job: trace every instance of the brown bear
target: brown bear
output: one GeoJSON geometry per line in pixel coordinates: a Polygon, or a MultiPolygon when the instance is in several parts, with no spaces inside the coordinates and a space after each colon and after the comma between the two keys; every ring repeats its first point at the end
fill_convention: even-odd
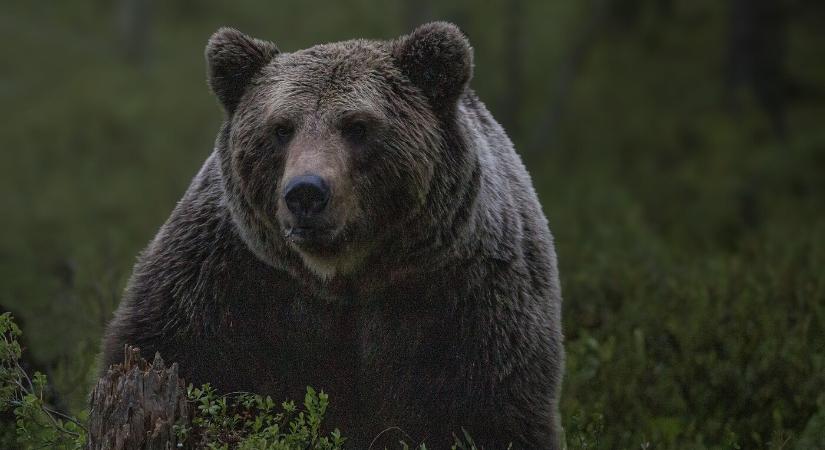
{"type": "Polygon", "coordinates": [[[447,448],[464,429],[484,448],[560,449],[558,403],[563,367],[560,290],[552,238],[529,177],[509,138],[468,86],[473,70],[472,48],[455,25],[431,22],[393,41],[356,40],[320,45],[290,53],[280,52],[275,45],[224,27],[212,36],[206,48],[209,84],[226,114],[213,151],[160,231],[140,256],[103,344],[104,366],[120,360],[125,343],[139,346],[146,357],[159,351],[166,360],[178,362],[187,381],[197,384],[208,382],[222,391],[253,391],[280,399],[301,398],[307,385],[327,391],[331,400],[326,425],[341,428],[350,449],[425,442],[429,448],[447,448]]]}

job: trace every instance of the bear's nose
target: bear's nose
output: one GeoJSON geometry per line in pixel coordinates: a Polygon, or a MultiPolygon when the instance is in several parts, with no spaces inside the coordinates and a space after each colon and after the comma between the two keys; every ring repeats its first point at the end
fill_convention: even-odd
{"type": "Polygon", "coordinates": [[[284,190],[284,200],[289,210],[296,216],[300,218],[307,218],[318,214],[324,210],[328,202],[330,195],[330,190],[324,179],[316,175],[305,175],[298,176],[289,181],[284,190]]]}

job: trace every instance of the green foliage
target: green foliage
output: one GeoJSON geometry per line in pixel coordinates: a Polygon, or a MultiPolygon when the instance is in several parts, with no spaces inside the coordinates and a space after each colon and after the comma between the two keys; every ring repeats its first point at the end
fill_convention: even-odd
{"type": "MultiPolygon", "coordinates": [[[[322,422],[329,403],[328,395],[308,386],[302,407],[298,407],[293,401],[286,401],[278,405],[271,397],[248,393],[237,393],[220,395],[207,383],[198,389],[190,385],[187,391],[188,398],[197,408],[191,427],[176,426],[175,431],[186,445],[215,450],[297,450],[301,449],[328,450],[341,449],[346,440],[337,428],[325,434],[322,427],[322,422]]],[[[454,436],[454,443],[450,450],[478,450],[471,436],[464,429],[462,437],[454,436]]],[[[412,448],[408,443],[401,441],[398,446],[405,450],[412,448]]],[[[426,443],[422,443],[414,450],[427,450],[426,443]]]]}
{"type": "Polygon", "coordinates": [[[7,414],[12,411],[14,418],[14,439],[8,434],[12,431],[8,426],[2,430],[4,434],[0,438],[5,448],[13,447],[25,449],[35,448],[70,449],[83,449],[86,431],[79,420],[56,411],[47,401],[48,384],[47,377],[38,371],[30,377],[20,364],[22,352],[18,339],[22,332],[14,322],[10,313],[6,312],[0,315],[0,334],[2,338],[0,345],[0,413],[7,414]]]}
{"type": "Polygon", "coordinates": [[[317,392],[308,386],[302,409],[297,407],[291,400],[278,405],[271,397],[247,393],[228,395],[218,395],[208,384],[198,388],[188,387],[187,396],[198,408],[191,428],[176,427],[176,433],[197,448],[220,450],[236,449],[241,450],[281,450],[304,449],[331,450],[340,449],[345,440],[337,428],[327,434],[322,433],[321,424],[329,402],[328,397],[323,391],[317,392]]]}
{"type": "Polygon", "coordinates": [[[0,404],[5,405],[9,405],[14,399],[17,393],[18,385],[22,380],[18,362],[22,354],[22,351],[18,339],[22,334],[21,330],[13,320],[11,313],[6,312],[0,315],[0,335],[2,335],[2,341],[0,341],[0,382],[2,382],[2,386],[0,386],[0,404]]]}
{"type": "MultiPolygon", "coordinates": [[[[249,393],[218,394],[208,383],[198,388],[189,385],[186,396],[195,408],[191,424],[174,425],[174,431],[186,448],[203,448],[214,450],[340,450],[346,440],[337,428],[327,433],[323,432],[322,423],[329,404],[328,394],[308,387],[301,408],[292,401],[285,401],[279,405],[270,397],[249,393]]],[[[86,430],[82,423],[88,412],[83,411],[80,417],[72,417],[55,410],[47,401],[48,381],[44,374],[36,372],[30,377],[20,363],[22,350],[18,339],[22,333],[9,312],[0,315],[0,413],[13,412],[14,424],[4,424],[0,431],[0,448],[79,450],[84,448],[86,441],[86,430]]],[[[472,438],[466,431],[461,439],[456,437],[452,450],[477,450],[472,438]]],[[[408,443],[400,442],[401,448],[410,449],[408,443]]],[[[426,445],[422,443],[416,450],[426,450],[426,445]]]]}

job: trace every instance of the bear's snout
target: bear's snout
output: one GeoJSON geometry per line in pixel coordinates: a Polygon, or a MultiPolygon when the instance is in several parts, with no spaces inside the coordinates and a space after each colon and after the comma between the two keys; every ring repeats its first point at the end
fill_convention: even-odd
{"type": "Polygon", "coordinates": [[[316,175],[304,175],[297,176],[288,182],[284,190],[284,200],[287,207],[292,214],[300,221],[313,219],[324,211],[329,203],[330,191],[328,183],[322,178],[316,175]]]}

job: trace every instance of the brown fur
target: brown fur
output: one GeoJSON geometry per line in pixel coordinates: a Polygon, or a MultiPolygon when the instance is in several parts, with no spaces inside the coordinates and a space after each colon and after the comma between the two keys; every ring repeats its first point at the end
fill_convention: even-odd
{"type": "Polygon", "coordinates": [[[394,41],[357,40],[321,45],[292,53],[279,53],[275,46],[229,29],[218,30],[207,46],[210,86],[228,114],[212,153],[172,215],[138,261],[123,300],[104,340],[104,364],[120,359],[123,343],[138,344],[147,355],[159,350],[167,360],[178,361],[187,379],[195,383],[209,382],[225,391],[250,390],[282,398],[299,397],[307,384],[328,391],[332,402],[328,425],[341,427],[353,448],[364,448],[383,430],[396,426],[404,432],[383,433],[378,448],[403,440],[444,449],[464,427],[486,448],[559,448],[558,401],[563,361],[560,315],[561,298],[552,239],[528,175],[506,135],[468,86],[472,73],[472,51],[464,35],[451,24],[432,23],[394,41]],[[284,205],[283,185],[295,175],[320,174],[330,183],[332,198],[320,219],[326,232],[314,242],[299,242],[290,234],[294,219],[284,205]],[[349,132],[354,122],[366,126],[364,136],[349,132]]]}

